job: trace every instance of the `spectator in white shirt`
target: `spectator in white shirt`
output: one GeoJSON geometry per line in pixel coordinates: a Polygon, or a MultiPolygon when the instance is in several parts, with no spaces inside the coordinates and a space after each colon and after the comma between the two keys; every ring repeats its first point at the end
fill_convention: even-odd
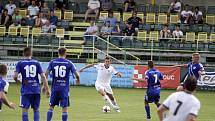
{"type": "Polygon", "coordinates": [[[181,11],[181,4],[180,0],[173,0],[173,1],[170,6],[168,12],[169,13],[180,13],[181,11]]]}
{"type": "Polygon", "coordinates": [[[88,15],[91,13],[96,13],[96,20],[98,18],[100,5],[100,1],[98,0],[89,0],[88,5],[88,9],[85,14],[85,21],[87,21],[88,15]]]}
{"type": "Polygon", "coordinates": [[[8,15],[11,15],[12,16],[14,12],[15,8],[16,10],[16,6],[17,5],[13,4],[13,0],[9,0],[8,2],[10,3],[6,4],[5,8],[8,10],[8,15]]]}
{"type": "Polygon", "coordinates": [[[195,11],[193,13],[193,17],[196,24],[203,24],[203,14],[199,9],[199,7],[195,7],[195,11]]]}
{"type": "Polygon", "coordinates": [[[32,5],[28,7],[28,16],[26,16],[34,19],[38,17],[37,16],[39,12],[39,8],[40,7],[36,6],[35,0],[32,0],[32,5]]]}
{"type": "Polygon", "coordinates": [[[168,25],[164,25],[164,27],[160,32],[160,38],[169,38],[171,36],[171,32],[168,28],[168,25]]]}
{"type": "Polygon", "coordinates": [[[51,25],[49,20],[48,19],[44,25],[43,25],[41,30],[42,30],[43,33],[48,33],[53,32],[51,25]]]}
{"type": "Polygon", "coordinates": [[[178,25],[176,25],[176,28],[173,32],[173,38],[182,38],[183,37],[183,33],[180,29],[180,26],[178,25]]]}
{"type": "Polygon", "coordinates": [[[190,23],[191,18],[193,14],[191,10],[189,10],[189,5],[186,5],[185,8],[181,13],[181,18],[180,16],[181,23],[188,24],[190,23]]]}
{"type": "MultiPolygon", "coordinates": [[[[98,34],[98,27],[95,23],[94,21],[89,22],[91,23],[91,26],[87,28],[86,33],[85,31],[85,35],[93,35],[97,36],[98,34]]],[[[91,41],[95,39],[95,37],[93,36],[85,36],[84,39],[84,44],[85,44],[87,40],[91,40],[91,41]]]]}

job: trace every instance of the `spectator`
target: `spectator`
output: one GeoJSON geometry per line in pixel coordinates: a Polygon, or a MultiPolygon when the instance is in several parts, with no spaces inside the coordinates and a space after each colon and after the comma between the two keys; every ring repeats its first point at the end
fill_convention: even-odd
{"type": "Polygon", "coordinates": [[[121,40],[127,40],[125,39],[133,40],[133,37],[135,33],[135,29],[133,27],[131,22],[128,22],[126,25],[126,27],[123,32],[123,33],[125,37],[121,40]]]}
{"type": "Polygon", "coordinates": [[[114,2],[112,1],[114,0],[101,0],[101,7],[103,11],[108,11],[112,10],[114,2]]]}
{"type": "Polygon", "coordinates": [[[26,18],[22,18],[21,21],[20,25],[21,23],[21,26],[27,26],[26,18]]]}
{"type": "Polygon", "coordinates": [[[185,8],[181,13],[181,18],[180,16],[181,23],[188,24],[189,24],[193,13],[191,12],[193,11],[189,10],[189,5],[186,5],[185,8]]]}
{"type": "Polygon", "coordinates": [[[101,37],[106,38],[109,36],[107,35],[111,35],[113,29],[110,25],[110,21],[106,21],[104,25],[103,27],[102,25],[101,31],[101,35],[100,33],[101,37]]]}
{"type": "Polygon", "coordinates": [[[98,18],[100,6],[100,1],[98,0],[89,0],[88,3],[88,9],[85,14],[85,21],[87,21],[88,15],[91,13],[96,13],[96,20],[98,18]]]}
{"type": "Polygon", "coordinates": [[[113,16],[113,12],[111,11],[108,12],[108,17],[106,19],[104,23],[108,21],[110,22],[110,26],[112,27],[116,27],[117,23],[117,18],[113,16]]]}
{"type": "Polygon", "coordinates": [[[137,33],[139,29],[139,24],[142,23],[142,19],[138,17],[137,16],[137,12],[133,11],[132,16],[133,17],[130,17],[127,21],[132,23],[132,27],[134,28],[137,33]]]}
{"type": "Polygon", "coordinates": [[[125,0],[124,3],[124,12],[130,12],[135,10],[136,2],[135,4],[134,0],[125,0]]]}
{"type": "Polygon", "coordinates": [[[35,0],[36,7],[37,5],[40,9],[43,5],[44,3],[44,0],[35,0]]]}
{"type": "Polygon", "coordinates": [[[39,15],[36,19],[35,22],[35,26],[40,27],[44,25],[47,21],[47,19],[44,15],[43,13],[39,13],[39,15]]]}
{"type": "Polygon", "coordinates": [[[119,25],[116,25],[116,27],[112,29],[112,31],[111,35],[120,35],[121,33],[121,31],[119,25]]]}
{"type": "Polygon", "coordinates": [[[8,10],[6,9],[4,9],[2,14],[1,17],[1,23],[0,21],[1,25],[3,25],[7,27],[7,28],[11,25],[12,21],[12,17],[9,15],[8,14],[8,10]]]}
{"type": "Polygon", "coordinates": [[[4,8],[3,5],[2,0],[0,0],[0,15],[1,15],[4,8]]]}
{"type": "Polygon", "coordinates": [[[35,0],[32,0],[32,6],[31,4],[28,8],[28,16],[27,17],[31,18],[36,19],[39,12],[39,8],[40,7],[36,6],[35,0]]]}
{"type": "Polygon", "coordinates": [[[52,9],[50,12],[50,22],[53,27],[56,28],[58,21],[58,17],[54,15],[54,11],[52,9]]]}
{"type": "Polygon", "coordinates": [[[176,28],[173,32],[173,38],[182,38],[183,37],[183,33],[180,29],[180,26],[178,25],[176,25],[176,28]]]}
{"type": "Polygon", "coordinates": [[[64,10],[66,6],[67,2],[66,0],[55,0],[55,6],[57,9],[64,10]]]}
{"type": "Polygon", "coordinates": [[[203,24],[203,14],[199,9],[199,7],[195,7],[195,11],[193,13],[193,17],[196,24],[203,24]]]}
{"type": "Polygon", "coordinates": [[[180,13],[181,11],[181,5],[182,7],[180,0],[173,0],[173,1],[170,5],[168,12],[169,13],[180,13]]]}
{"type": "Polygon", "coordinates": [[[42,24],[42,29],[41,29],[43,33],[48,33],[53,32],[53,29],[52,28],[49,20],[47,20],[43,26],[42,24]]]}
{"type": "Polygon", "coordinates": [[[164,27],[160,32],[160,36],[161,40],[163,38],[169,38],[171,36],[171,32],[168,28],[168,25],[164,25],[164,27]]]}
{"type": "Polygon", "coordinates": [[[21,8],[28,8],[29,5],[30,7],[31,1],[29,0],[22,0],[21,2],[21,6],[20,4],[21,8]]]}
{"type": "Polygon", "coordinates": [[[21,23],[22,16],[19,14],[19,8],[16,8],[14,12],[14,15],[12,17],[12,22],[13,22],[12,26],[19,26],[21,23]]]}
{"type": "Polygon", "coordinates": [[[10,3],[6,4],[5,8],[8,10],[8,15],[11,15],[12,16],[14,12],[15,8],[16,10],[16,5],[12,2],[14,1],[12,0],[7,1],[10,3]]]}
{"type": "Polygon", "coordinates": [[[43,5],[42,9],[41,7],[41,12],[47,17],[49,17],[50,8],[49,8],[47,3],[45,2],[43,5]]]}
{"type": "MultiPolygon", "coordinates": [[[[95,26],[95,22],[91,20],[90,25],[91,23],[91,26],[87,28],[86,33],[85,31],[85,35],[96,35],[97,37],[98,33],[98,28],[96,24],[95,26]]],[[[87,40],[93,40],[96,38],[93,36],[85,36],[84,39],[84,43],[82,44],[85,44],[87,40]]]]}

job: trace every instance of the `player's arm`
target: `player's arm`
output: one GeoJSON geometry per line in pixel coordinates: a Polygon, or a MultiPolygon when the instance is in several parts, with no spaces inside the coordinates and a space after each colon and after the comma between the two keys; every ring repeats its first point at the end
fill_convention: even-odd
{"type": "Polygon", "coordinates": [[[186,121],[196,121],[197,120],[197,116],[192,114],[189,114],[186,121]]]}
{"type": "Polygon", "coordinates": [[[178,65],[173,66],[176,67],[182,67],[187,68],[188,66],[188,64],[180,64],[178,65]]]}
{"type": "Polygon", "coordinates": [[[141,79],[133,77],[131,77],[131,79],[137,81],[141,82],[146,81],[145,79],[141,79]]]}
{"type": "Polygon", "coordinates": [[[18,78],[18,74],[15,70],[13,78],[17,84],[20,84],[21,82],[18,78]]]}
{"type": "Polygon", "coordinates": [[[158,109],[157,112],[158,116],[160,121],[163,121],[164,117],[162,116],[164,116],[164,112],[168,111],[168,108],[162,104],[158,109]]]}
{"type": "Polygon", "coordinates": [[[75,74],[76,80],[76,85],[80,85],[80,76],[78,72],[77,71],[73,74],[75,74]]]}
{"type": "Polygon", "coordinates": [[[49,97],[50,96],[50,92],[47,79],[45,74],[43,73],[40,74],[41,78],[41,79],[43,83],[43,89],[41,90],[46,91],[46,95],[49,97]]]}
{"type": "Polygon", "coordinates": [[[83,72],[85,69],[93,67],[95,64],[90,64],[80,69],[79,72],[83,72]]]}
{"type": "Polygon", "coordinates": [[[14,104],[11,102],[9,102],[4,92],[2,91],[0,91],[0,98],[5,105],[12,109],[15,109],[15,104],[14,104]]]}

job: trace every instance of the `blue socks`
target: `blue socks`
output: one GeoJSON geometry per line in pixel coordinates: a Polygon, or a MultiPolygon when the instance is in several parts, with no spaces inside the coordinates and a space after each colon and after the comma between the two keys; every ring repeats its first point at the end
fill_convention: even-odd
{"type": "Polygon", "coordinates": [[[53,114],[53,110],[49,109],[47,113],[47,121],[51,121],[53,114]]]}
{"type": "Polygon", "coordinates": [[[28,112],[22,112],[22,121],[29,121],[28,118],[28,112]]]}
{"type": "Polygon", "coordinates": [[[149,106],[145,106],[146,113],[147,115],[147,119],[151,119],[150,112],[150,107],[149,106]]]}
{"type": "Polygon", "coordinates": [[[35,110],[37,111],[34,111],[34,121],[40,121],[40,114],[39,110],[35,110]]]}
{"type": "Polygon", "coordinates": [[[63,112],[62,115],[62,121],[67,121],[68,117],[68,113],[67,112],[63,112]]]}

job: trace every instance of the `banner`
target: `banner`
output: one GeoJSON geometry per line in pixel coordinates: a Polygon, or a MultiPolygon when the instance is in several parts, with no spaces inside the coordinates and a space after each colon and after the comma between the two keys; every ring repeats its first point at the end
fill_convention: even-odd
{"type": "Polygon", "coordinates": [[[204,76],[203,74],[200,79],[199,81],[198,79],[198,86],[202,86],[215,87],[215,72],[206,72],[204,76]]]}
{"type": "MultiPolygon", "coordinates": [[[[158,66],[155,68],[160,71],[163,75],[164,80],[161,80],[161,87],[164,88],[177,88],[178,85],[179,87],[180,81],[180,68],[178,67],[158,66]]],[[[134,66],[134,77],[136,78],[143,79],[145,74],[145,71],[149,69],[148,68],[147,66],[134,66]]],[[[140,82],[134,81],[134,87],[137,88],[145,88],[147,87],[147,83],[146,81],[142,82],[140,82]]]]}

